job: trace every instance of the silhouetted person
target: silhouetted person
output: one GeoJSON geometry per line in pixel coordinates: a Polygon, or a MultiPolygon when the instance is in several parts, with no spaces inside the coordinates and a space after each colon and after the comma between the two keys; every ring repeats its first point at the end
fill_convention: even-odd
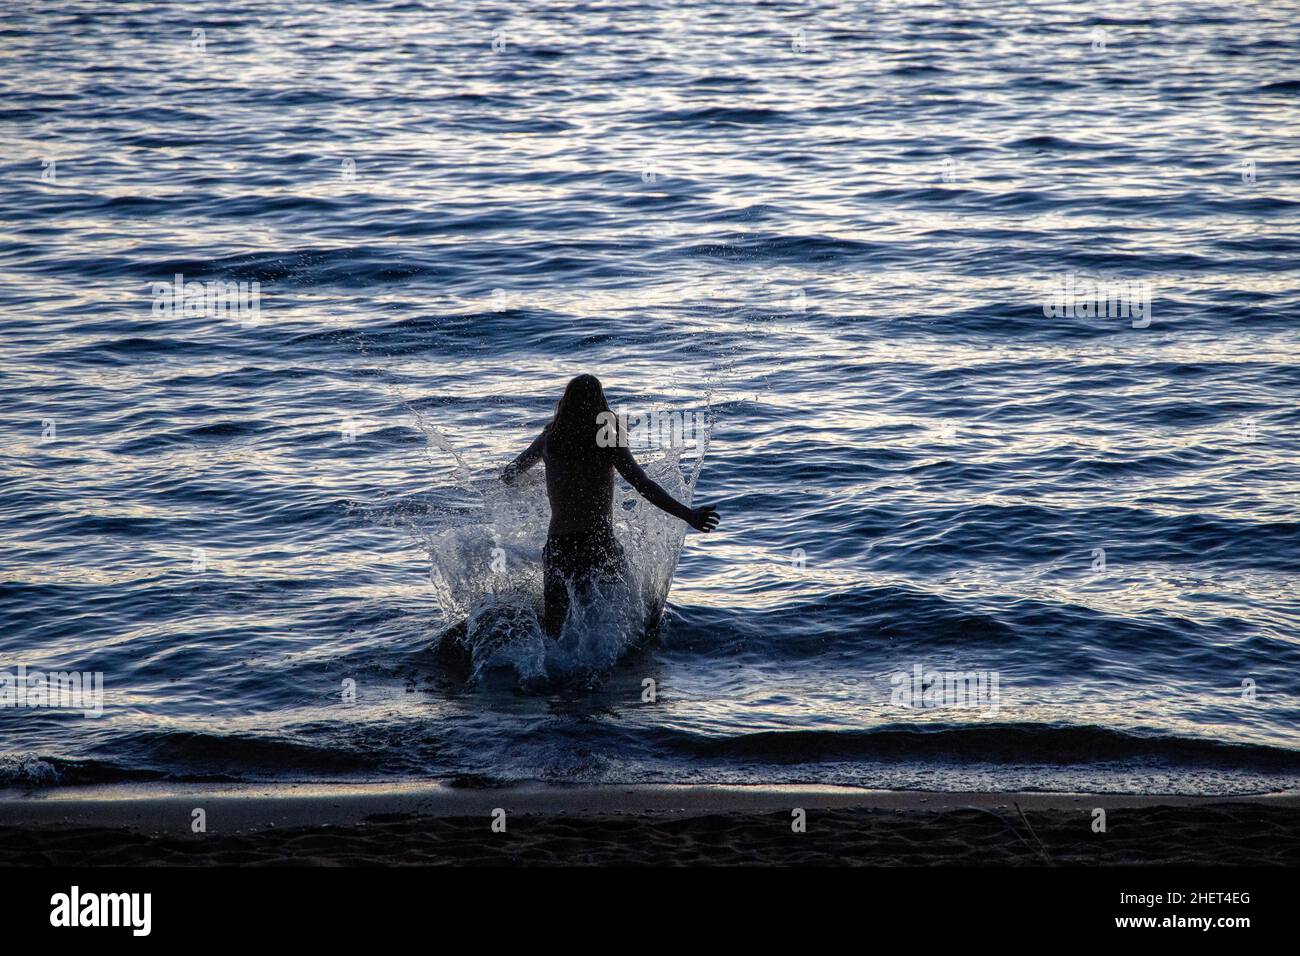
{"type": "Polygon", "coordinates": [[[552,637],[559,637],[570,601],[566,581],[577,590],[597,580],[617,578],[626,570],[625,557],[614,536],[612,520],[613,474],[615,468],[648,502],[705,533],[717,527],[719,516],[713,507],[688,508],[667,493],[643,471],[630,452],[620,423],[615,440],[611,441],[610,412],[600,381],[585,373],[571,380],[558,403],[552,420],[526,450],[504,469],[500,478],[508,485],[540,459],[544,462],[551,516],[544,556],[544,603],[543,630],[552,637]]]}

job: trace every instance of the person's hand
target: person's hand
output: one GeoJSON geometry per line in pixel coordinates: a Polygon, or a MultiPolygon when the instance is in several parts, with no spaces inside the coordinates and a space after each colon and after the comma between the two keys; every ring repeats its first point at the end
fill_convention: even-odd
{"type": "Polygon", "coordinates": [[[698,531],[709,532],[716,528],[720,520],[717,511],[711,505],[691,509],[688,524],[698,531]]]}

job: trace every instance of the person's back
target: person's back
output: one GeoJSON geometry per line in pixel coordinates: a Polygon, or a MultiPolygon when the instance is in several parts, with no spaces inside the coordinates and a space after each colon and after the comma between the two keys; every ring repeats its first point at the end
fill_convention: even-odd
{"type": "Polygon", "coordinates": [[[551,517],[544,557],[544,629],[552,636],[559,636],[568,610],[570,588],[585,587],[599,579],[617,576],[625,569],[625,558],[614,536],[612,523],[613,473],[615,469],[648,501],[701,531],[712,531],[719,519],[713,507],[688,508],[670,496],[641,469],[630,452],[622,429],[608,427],[611,414],[600,383],[594,376],[580,375],[571,380],[557,406],[553,419],[528,448],[501,472],[507,484],[540,460],[544,461],[551,517]]]}
{"type": "Polygon", "coordinates": [[[613,479],[614,471],[613,456],[608,454],[579,458],[564,457],[543,446],[543,460],[546,471],[546,488],[551,511],[549,534],[567,534],[584,533],[608,529],[612,525],[613,479]]]}

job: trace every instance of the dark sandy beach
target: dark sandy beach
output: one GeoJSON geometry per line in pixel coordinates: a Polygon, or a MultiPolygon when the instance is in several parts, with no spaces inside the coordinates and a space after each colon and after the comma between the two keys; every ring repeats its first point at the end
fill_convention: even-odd
{"type": "Polygon", "coordinates": [[[0,802],[0,866],[160,865],[203,866],[284,865],[636,865],[1099,866],[1168,864],[1217,866],[1300,865],[1300,802],[1293,794],[1234,800],[1034,794],[938,794],[786,789],[698,788],[464,790],[427,788],[264,795],[200,790],[124,796],[8,798],[0,802]],[[210,829],[201,835],[186,832],[192,805],[206,807],[210,829]],[[492,832],[491,809],[507,808],[506,831],[492,832]],[[791,830],[795,805],[806,810],[806,833],[791,830]],[[1094,808],[1106,808],[1106,833],[1093,832],[1094,808]]]}

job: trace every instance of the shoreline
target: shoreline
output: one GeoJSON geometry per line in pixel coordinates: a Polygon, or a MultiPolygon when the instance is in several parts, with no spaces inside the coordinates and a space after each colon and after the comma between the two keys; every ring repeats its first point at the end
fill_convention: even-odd
{"type": "Polygon", "coordinates": [[[0,827],[54,824],[130,827],[157,834],[189,835],[193,808],[201,807],[208,815],[208,831],[240,832],[265,828],[359,824],[373,816],[398,814],[431,817],[488,817],[499,807],[510,815],[561,816],[615,816],[623,814],[655,814],[680,817],[804,810],[949,811],[967,809],[1045,811],[1114,810],[1159,807],[1190,808],[1227,805],[1262,805],[1300,810],[1300,790],[1253,795],[1212,796],[1015,791],[905,791],[866,789],[842,786],[685,784],[585,785],[532,783],[483,787],[461,786],[444,782],[382,783],[349,784],[254,784],[158,783],[0,789],[0,827]]]}
{"type": "Polygon", "coordinates": [[[611,865],[624,866],[774,865],[967,866],[1300,865],[1300,791],[1229,797],[1018,792],[880,791],[842,787],[681,785],[595,786],[530,784],[485,789],[429,783],[385,784],[342,785],[122,785],[0,791],[0,866],[331,866],[450,865],[529,866],[611,865]],[[200,809],[206,828],[196,834],[190,824],[200,809]],[[1098,809],[1105,811],[1105,831],[1095,829],[1098,809]],[[493,812],[499,808],[506,813],[495,828],[493,812]]]}

